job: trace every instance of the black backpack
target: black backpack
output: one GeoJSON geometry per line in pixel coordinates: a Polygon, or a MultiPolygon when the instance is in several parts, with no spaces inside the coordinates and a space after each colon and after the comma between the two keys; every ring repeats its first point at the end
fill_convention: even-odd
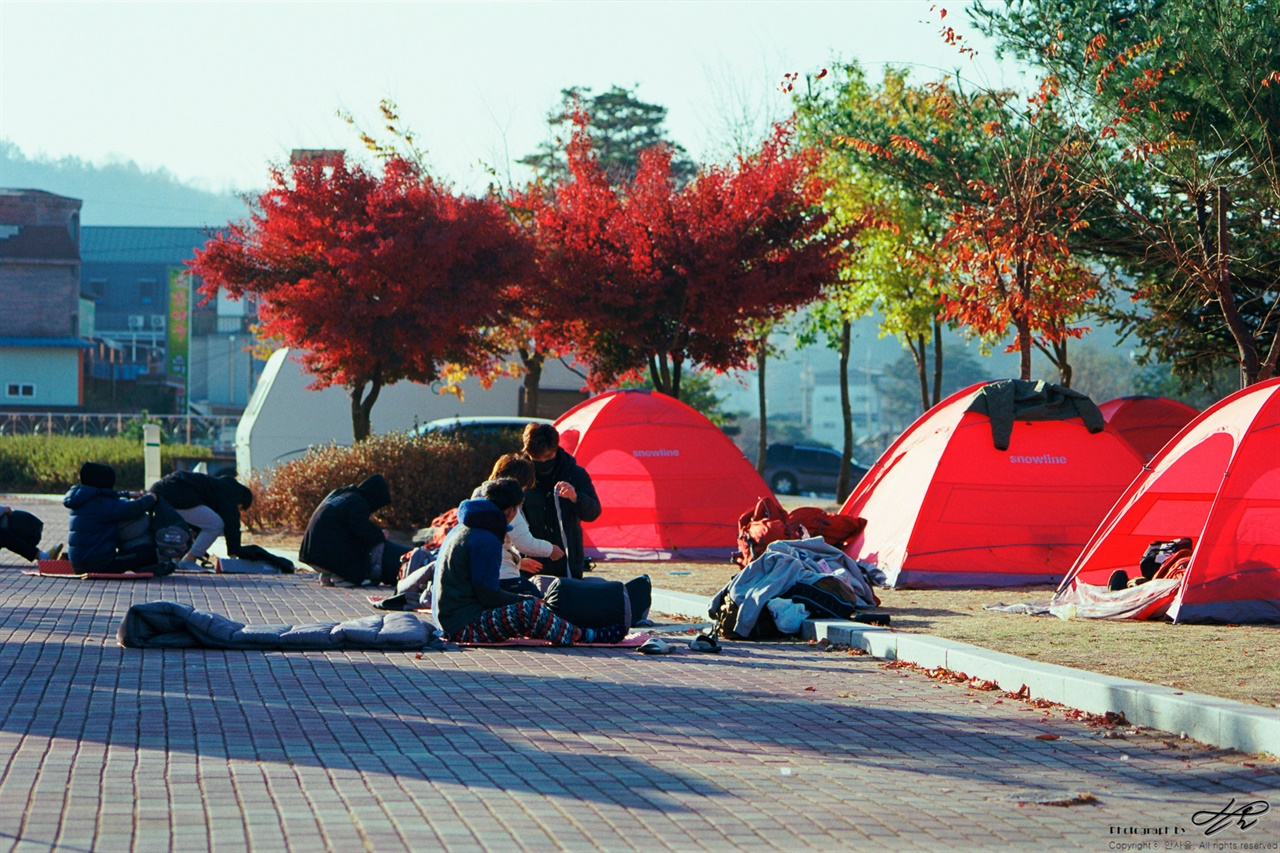
{"type": "Polygon", "coordinates": [[[1139,566],[1143,579],[1150,580],[1171,556],[1180,551],[1192,549],[1192,540],[1186,537],[1174,540],[1152,542],[1143,553],[1139,566]]]}

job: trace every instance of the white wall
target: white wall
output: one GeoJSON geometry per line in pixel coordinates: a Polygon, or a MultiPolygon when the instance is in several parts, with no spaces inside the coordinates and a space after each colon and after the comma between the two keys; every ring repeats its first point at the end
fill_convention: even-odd
{"type": "MultiPolygon", "coordinates": [[[[312,379],[290,355],[290,349],[277,350],[268,360],[238,427],[236,437],[237,472],[241,478],[302,455],[308,447],[332,442],[347,446],[353,442],[350,397],[342,386],[308,391],[312,379]]],[[[462,384],[464,399],[434,393],[428,386],[403,381],[383,388],[372,410],[371,424],[374,434],[406,430],[427,421],[454,416],[517,415],[521,379],[504,378],[495,381],[491,389],[485,391],[477,380],[469,379],[462,384]]],[[[582,380],[557,361],[546,364],[540,385],[544,389],[576,390],[582,386],[582,380]]]]}
{"type": "Polygon", "coordinates": [[[74,348],[0,347],[0,405],[48,407],[79,406],[79,396],[81,364],[81,350],[74,348]],[[7,395],[8,385],[15,384],[34,386],[34,397],[11,397],[7,395]]]}

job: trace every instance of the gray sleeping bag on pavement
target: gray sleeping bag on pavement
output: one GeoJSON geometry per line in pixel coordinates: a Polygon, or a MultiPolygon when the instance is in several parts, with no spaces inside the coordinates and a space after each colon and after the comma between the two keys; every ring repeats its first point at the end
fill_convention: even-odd
{"type": "Polygon", "coordinates": [[[345,621],[299,625],[244,625],[226,617],[174,602],[156,601],[131,606],[118,629],[118,640],[121,646],[132,648],[204,648],[243,651],[305,651],[352,650],[407,651],[441,650],[445,647],[432,626],[412,613],[392,612],[345,621]]]}

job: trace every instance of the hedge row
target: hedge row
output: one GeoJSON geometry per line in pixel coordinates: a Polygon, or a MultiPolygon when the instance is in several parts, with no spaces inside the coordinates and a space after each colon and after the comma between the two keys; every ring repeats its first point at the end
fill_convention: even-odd
{"type": "Polygon", "coordinates": [[[518,430],[506,435],[462,439],[446,434],[415,435],[397,432],[373,437],[352,447],[328,445],[311,448],[304,456],[270,469],[264,477],[256,477],[249,484],[255,495],[253,506],[242,516],[252,530],[303,530],[315,508],[332,489],[356,484],[376,472],[384,475],[390,487],[392,504],[377,513],[374,520],[386,527],[407,530],[427,526],[434,517],[459,504],[486,478],[498,456],[521,449],[518,430]]]}
{"type": "MultiPolygon", "coordinates": [[[[110,464],[116,470],[118,487],[127,490],[143,489],[144,463],[142,441],[125,438],[23,435],[19,436],[0,436],[0,491],[32,493],[62,493],[78,482],[78,469],[86,460],[110,464]]],[[[161,474],[175,470],[175,459],[206,459],[212,457],[209,448],[190,445],[177,444],[161,446],[161,474]]]]}

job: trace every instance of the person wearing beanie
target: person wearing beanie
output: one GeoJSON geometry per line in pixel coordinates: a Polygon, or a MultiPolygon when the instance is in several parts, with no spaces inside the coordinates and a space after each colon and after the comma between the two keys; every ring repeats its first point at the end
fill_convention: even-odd
{"type": "Polygon", "coordinates": [[[509,526],[523,502],[524,493],[516,479],[505,478],[483,482],[473,498],[462,503],[458,511],[459,523],[447,536],[438,557],[434,583],[432,616],[435,624],[457,643],[498,643],[517,637],[544,639],[557,646],[568,646],[578,642],[618,642],[627,634],[624,626],[593,630],[579,628],[557,616],[542,599],[510,592],[501,588],[499,581],[503,544],[509,526]]]}
{"type": "Polygon", "coordinates": [[[330,492],[312,513],[300,545],[299,559],[320,572],[322,583],[358,586],[367,585],[395,585],[398,579],[401,557],[411,549],[389,541],[384,532],[371,518],[373,513],[391,503],[390,488],[382,474],[374,474],[357,485],[341,487],[330,492]]]}
{"type": "Polygon", "coordinates": [[[70,531],[68,539],[68,557],[76,573],[122,573],[130,571],[147,571],[161,577],[174,571],[172,563],[160,563],[151,531],[149,513],[158,501],[154,495],[131,496],[115,491],[115,470],[102,463],[86,462],[79,471],[80,484],[71,487],[62,502],[70,511],[70,531]]]}
{"type": "Polygon", "coordinates": [[[190,471],[178,471],[167,475],[152,485],[150,491],[169,505],[189,524],[200,531],[187,553],[178,564],[178,568],[185,571],[201,571],[200,561],[206,557],[210,546],[221,536],[225,538],[228,557],[272,561],[279,559],[250,546],[243,546],[240,541],[240,511],[249,507],[253,499],[252,491],[232,477],[224,476],[217,477],[190,471]]]}

